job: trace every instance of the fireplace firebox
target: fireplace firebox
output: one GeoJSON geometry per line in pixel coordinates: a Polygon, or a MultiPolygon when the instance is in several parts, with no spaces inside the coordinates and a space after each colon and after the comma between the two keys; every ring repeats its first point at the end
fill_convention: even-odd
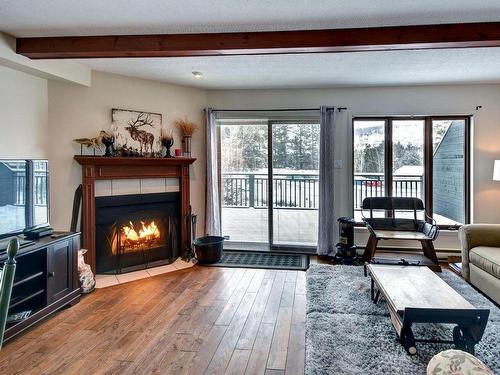
{"type": "Polygon", "coordinates": [[[144,194],[98,197],[95,198],[96,248],[96,265],[97,273],[106,274],[118,274],[147,268],[160,265],[172,263],[180,254],[179,236],[180,222],[180,194],[177,192],[144,194]]]}

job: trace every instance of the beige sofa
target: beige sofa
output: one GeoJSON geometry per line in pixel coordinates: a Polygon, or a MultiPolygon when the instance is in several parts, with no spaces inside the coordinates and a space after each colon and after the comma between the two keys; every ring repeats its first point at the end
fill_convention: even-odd
{"type": "Polygon", "coordinates": [[[462,274],[464,278],[496,302],[500,304],[500,224],[472,224],[462,226],[459,231],[459,236],[462,246],[462,274]]]}

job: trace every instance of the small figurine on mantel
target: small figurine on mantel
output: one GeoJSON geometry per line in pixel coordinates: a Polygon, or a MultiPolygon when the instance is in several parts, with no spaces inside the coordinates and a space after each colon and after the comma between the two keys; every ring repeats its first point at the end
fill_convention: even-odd
{"type": "Polygon", "coordinates": [[[164,132],[162,128],[161,130],[160,137],[160,141],[161,145],[165,148],[165,153],[164,157],[167,158],[172,158],[171,151],[171,147],[173,146],[174,142],[172,131],[166,131],[164,132]]]}
{"type": "Polygon", "coordinates": [[[72,140],[75,142],[79,144],[80,144],[80,155],[83,155],[83,146],[85,146],[88,148],[92,148],[94,156],[96,156],[96,148],[100,151],[102,151],[101,145],[101,141],[100,137],[95,137],[91,138],[79,138],[72,140]]]}
{"type": "Polygon", "coordinates": [[[115,150],[114,148],[115,138],[114,134],[108,131],[102,130],[101,131],[99,135],[101,139],[102,144],[105,146],[105,152],[104,156],[108,157],[115,156],[115,150]]]}
{"type": "Polygon", "coordinates": [[[105,130],[101,130],[98,136],[91,138],[79,138],[72,140],[79,144],[81,148],[80,152],[83,156],[83,146],[93,149],[93,155],[96,156],[96,150],[102,151],[102,145],[106,146],[105,147],[105,152],[104,156],[114,156],[115,154],[114,145],[115,141],[115,137],[113,133],[105,130]]]}

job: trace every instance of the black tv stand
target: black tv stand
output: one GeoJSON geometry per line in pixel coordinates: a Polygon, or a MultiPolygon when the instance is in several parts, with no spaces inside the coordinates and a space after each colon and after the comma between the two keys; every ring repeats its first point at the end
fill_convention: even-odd
{"type": "Polygon", "coordinates": [[[22,236],[11,236],[13,237],[3,238],[5,239],[0,239],[0,253],[6,252],[7,246],[11,239],[17,238],[20,244],[20,248],[23,248],[34,243],[36,241],[26,239],[22,236]]]}
{"type": "MultiPolygon", "coordinates": [[[[4,341],[6,342],[63,307],[69,305],[73,305],[79,302],[81,293],[78,280],[77,267],[77,254],[80,242],[80,233],[64,233],[57,238],[45,237],[27,244],[20,249],[16,257],[17,264],[9,310],[9,315],[26,311],[31,311],[29,317],[7,325],[4,335],[4,341]]],[[[7,257],[5,253],[0,253],[0,265],[4,263],[7,257]]]]}

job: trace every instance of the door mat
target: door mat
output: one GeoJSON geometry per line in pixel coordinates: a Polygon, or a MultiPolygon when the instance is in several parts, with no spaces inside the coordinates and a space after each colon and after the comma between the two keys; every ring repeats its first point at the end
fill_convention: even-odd
{"type": "Polygon", "coordinates": [[[237,251],[233,251],[225,250],[220,261],[216,263],[207,265],[208,266],[233,267],[236,268],[250,268],[273,269],[296,270],[307,270],[309,263],[309,256],[301,254],[266,253],[259,252],[237,251]]]}

